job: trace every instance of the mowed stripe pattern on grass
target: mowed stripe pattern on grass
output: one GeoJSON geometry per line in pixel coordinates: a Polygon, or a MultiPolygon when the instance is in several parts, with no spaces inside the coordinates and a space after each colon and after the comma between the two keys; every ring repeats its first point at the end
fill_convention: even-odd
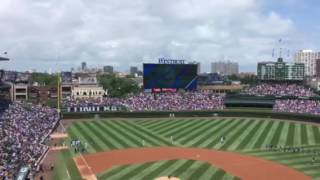
{"type": "MultiPolygon", "coordinates": [[[[142,145],[149,147],[154,146],[175,146],[209,148],[233,151],[237,151],[257,156],[276,161],[303,172],[315,178],[320,178],[319,168],[317,169],[320,165],[305,163],[311,160],[311,156],[292,153],[270,153],[265,150],[266,144],[298,146],[306,146],[315,149],[320,149],[319,137],[320,135],[319,127],[309,125],[278,121],[249,119],[247,118],[214,118],[210,119],[193,119],[183,120],[179,119],[161,120],[139,120],[117,121],[113,120],[85,122],[78,122],[69,129],[69,133],[73,137],[77,137],[89,144],[88,151],[92,152],[133,147],[142,147],[142,145]],[[221,136],[226,136],[226,141],[222,145],[219,141],[221,136]],[[174,143],[175,144],[171,144],[171,135],[174,143]]],[[[175,172],[173,167],[180,167],[187,171],[188,169],[207,174],[203,179],[223,179],[225,175],[218,170],[209,168],[200,163],[191,161],[168,161],[170,162],[148,163],[141,165],[132,165],[127,167],[116,168],[106,172],[99,176],[104,179],[108,176],[117,177],[121,179],[129,177],[146,172],[150,172],[138,178],[145,178],[156,177],[162,174],[162,172],[169,173],[175,172]]],[[[180,172],[178,168],[176,172],[180,172]]]]}
{"type": "MultiPolygon", "coordinates": [[[[189,136],[174,138],[178,143],[185,144],[192,147],[202,147],[233,151],[258,151],[258,154],[251,153],[250,155],[254,155],[274,161],[278,162],[303,172],[306,174],[315,178],[320,178],[319,172],[320,166],[320,160],[319,163],[310,164],[312,155],[308,154],[302,156],[298,153],[280,153],[268,156],[263,156],[269,153],[265,150],[265,146],[269,144],[285,146],[306,146],[306,149],[316,150],[320,152],[320,127],[309,125],[290,122],[248,119],[233,120],[231,118],[227,119],[215,120],[216,121],[227,121],[227,124],[219,123],[211,125],[209,120],[203,125],[204,129],[196,132],[190,127],[185,127],[190,129],[189,134],[193,136],[189,136]],[[227,141],[223,144],[218,143],[221,136],[226,136],[227,141]],[[284,155],[286,158],[281,159],[284,155]],[[207,134],[206,137],[202,135],[207,134]],[[194,142],[191,144],[187,142],[194,142]],[[319,146],[314,146],[312,145],[319,145],[319,146]]],[[[149,123],[149,127],[145,127],[152,130],[157,127],[149,123]]],[[[165,131],[165,127],[162,122],[162,131],[165,131]]],[[[173,123],[169,121],[164,121],[164,123],[173,123]]],[[[178,122],[175,126],[180,127],[178,122]]],[[[183,121],[175,120],[183,123],[183,121]]],[[[188,131],[187,129],[183,131],[188,131]]]]}
{"type": "Polygon", "coordinates": [[[211,180],[217,179],[234,180],[238,178],[228,174],[224,171],[216,168],[207,163],[189,160],[172,160],[170,161],[163,161],[150,163],[121,166],[115,167],[110,170],[98,175],[98,180],[120,180],[124,179],[133,180],[149,180],[164,176],[169,176],[167,175],[178,177],[182,179],[188,179],[211,180]]]}

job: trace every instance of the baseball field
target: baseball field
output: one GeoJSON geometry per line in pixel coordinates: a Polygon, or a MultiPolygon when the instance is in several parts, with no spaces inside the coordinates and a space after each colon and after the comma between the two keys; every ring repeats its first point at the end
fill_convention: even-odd
{"type": "MultiPolygon", "coordinates": [[[[87,171],[96,175],[97,179],[118,180],[148,180],[163,176],[175,176],[183,180],[204,179],[241,179],[240,174],[231,168],[246,167],[246,173],[252,172],[252,174],[259,172],[258,164],[250,163],[242,165],[240,159],[249,157],[272,165],[280,165],[287,171],[292,170],[314,179],[320,179],[320,130],[319,126],[288,121],[269,119],[247,118],[215,118],[138,119],[114,119],[103,119],[74,122],[67,130],[69,138],[65,143],[70,144],[70,139],[79,139],[83,145],[87,143],[85,153],[75,153],[72,147],[60,153],[54,171],[54,179],[81,179],[79,168],[83,162],[88,167],[87,171]],[[190,154],[195,153],[194,157],[187,157],[181,150],[190,150],[190,154]],[[118,156],[132,162],[117,162],[114,157],[118,156]],[[179,158],[165,157],[166,153],[170,155],[171,151],[176,153],[179,158]],[[125,152],[136,151],[141,148],[140,154],[129,153],[127,157],[125,152]],[[273,151],[265,147],[269,145],[277,146],[273,151]],[[214,151],[212,155],[205,154],[204,150],[214,151]],[[289,148],[286,150],[279,150],[279,146],[289,148]],[[293,148],[299,148],[300,151],[292,152],[293,148]],[[223,143],[221,137],[226,137],[223,143]],[[232,161],[238,158],[238,163],[232,161]],[[228,157],[238,156],[232,159],[228,157]],[[212,159],[212,163],[208,159],[212,159]]],[[[269,169],[264,169],[267,173],[269,169]]]]}

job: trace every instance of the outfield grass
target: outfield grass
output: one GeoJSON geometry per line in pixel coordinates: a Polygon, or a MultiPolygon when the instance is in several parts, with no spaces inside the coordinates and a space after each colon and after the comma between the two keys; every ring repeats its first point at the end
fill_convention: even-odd
{"type": "Polygon", "coordinates": [[[204,180],[217,179],[234,180],[239,178],[235,177],[228,174],[224,171],[220,169],[215,168],[208,163],[200,162],[189,160],[172,160],[170,161],[161,161],[153,163],[138,164],[132,165],[123,166],[115,167],[110,170],[98,175],[98,179],[102,180],[117,179],[128,179],[147,180],[151,180],[158,177],[171,175],[172,176],[178,177],[182,179],[202,179],[204,180]]]}
{"type": "Polygon", "coordinates": [[[62,151],[59,155],[56,163],[53,175],[53,179],[58,180],[70,179],[75,180],[81,180],[81,177],[79,172],[78,171],[72,158],[72,155],[70,151],[62,151]]]}
{"type": "MultiPolygon", "coordinates": [[[[198,118],[181,120],[166,119],[156,120],[152,119],[126,120],[128,121],[105,120],[82,122],[77,122],[68,129],[69,137],[76,137],[84,141],[89,143],[88,153],[93,153],[101,151],[134,147],[141,147],[143,139],[146,146],[171,146],[171,135],[174,140],[174,146],[189,147],[194,147],[223,150],[234,151],[260,157],[281,163],[298,170],[314,178],[320,178],[320,161],[316,164],[311,164],[311,160],[312,156],[310,154],[296,153],[271,152],[265,150],[265,145],[269,144],[285,146],[303,146],[305,149],[320,150],[320,128],[316,126],[290,122],[265,120],[250,118],[219,118],[205,119],[198,118]],[[219,140],[221,136],[226,136],[226,142],[220,145],[219,140]]],[[[231,179],[235,178],[223,171],[202,162],[189,161],[185,160],[179,160],[175,161],[163,161],[159,162],[117,167],[98,175],[98,179],[148,179],[163,175],[168,175],[169,172],[185,179],[193,179],[196,175],[198,179],[231,179]]],[[[79,178],[79,174],[74,166],[71,159],[73,152],[66,151],[63,156],[59,158],[58,165],[55,174],[55,179],[68,179],[69,175],[74,179],[79,178]],[[65,168],[68,169],[69,174],[66,173],[65,168]]]]}

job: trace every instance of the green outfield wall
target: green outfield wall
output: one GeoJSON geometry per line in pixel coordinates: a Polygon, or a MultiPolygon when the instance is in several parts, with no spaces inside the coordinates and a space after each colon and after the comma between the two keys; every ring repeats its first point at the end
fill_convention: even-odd
{"type": "Polygon", "coordinates": [[[87,112],[81,112],[73,113],[63,112],[62,115],[63,119],[79,119],[102,118],[155,118],[168,117],[173,112],[175,117],[249,117],[266,118],[279,119],[300,121],[309,122],[320,123],[320,116],[317,116],[305,114],[283,113],[274,113],[271,109],[255,108],[249,109],[251,108],[231,108],[233,109],[228,109],[217,111],[191,111],[169,112],[104,112],[100,113],[94,112],[91,113],[87,112]]]}

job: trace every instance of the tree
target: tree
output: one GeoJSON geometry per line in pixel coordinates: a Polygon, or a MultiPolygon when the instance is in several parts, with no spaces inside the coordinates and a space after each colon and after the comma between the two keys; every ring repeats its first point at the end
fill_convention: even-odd
{"type": "Polygon", "coordinates": [[[257,76],[255,75],[246,75],[241,77],[238,75],[231,75],[227,77],[228,80],[235,81],[240,81],[242,85],[243,84],[253,85],[257,84],[257,76]]]}
{"type": "Polygon", "coordinates": [[[38,85],[46,85],[53,86],[57,86],[57,83],[58,79],[57,75],[52,75],[45,73],[32,73],[31,79],[32,77],[32,82],[34,83],[36,82],[40,84],[38,85]]]}
{"type": "Polygon", "coordinates": [[[138,85],[133,79],[125,77],[123,78],[117,77],[113,75],[108,74],[104,74],[97,77],[99,84],[103,86],[103,88],[108,90],[108,95],[112,97],[122,97],[130,93],[135,93],[139,91],[139,87],[138,85]]]}
{"type": "Polygon", "coordinates": [[[238,75],[232,74],[234,75],[229,75],[227,78],[232,81],[240,81],[240,77],[238,75]]]}
{"type": "Polygon", "coordinates": [[[257,84],[258,80],[256,75],[250,75],[246,76],[242,78],[241,79],[241,83],[244,84],[254,85],[257,84]]]}

